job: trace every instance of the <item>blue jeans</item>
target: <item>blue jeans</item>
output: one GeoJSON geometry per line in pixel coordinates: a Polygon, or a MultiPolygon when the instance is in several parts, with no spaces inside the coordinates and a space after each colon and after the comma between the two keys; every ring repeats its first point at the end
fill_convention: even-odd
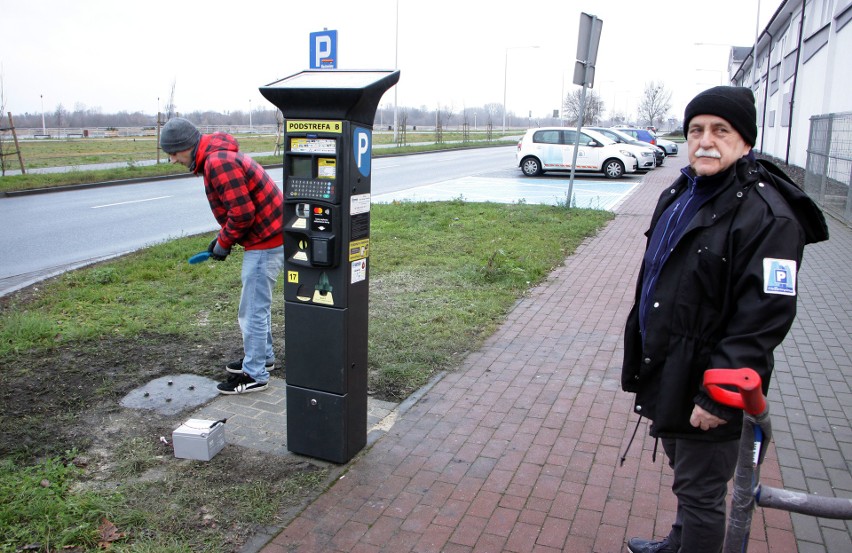
{"type": "Polygon", "coordinates": [[[266,361],[274,359],[274,353],[272,333],[271,308],[275,285],[284,263],[284,250],[282,245],[276,248],[261,250],[246,250],[244,254],[241,273],[242,287],[238,318],[243,337],[244,354],[243,371],[257,382],[268,382],[269,374],[265,367],[266,361]]]}

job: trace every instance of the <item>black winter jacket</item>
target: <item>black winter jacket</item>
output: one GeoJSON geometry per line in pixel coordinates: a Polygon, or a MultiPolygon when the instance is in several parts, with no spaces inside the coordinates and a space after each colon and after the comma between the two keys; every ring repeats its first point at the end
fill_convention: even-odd
{"type": "MultiPolygon", "coordinates": [[[[737,439],[741,433],[742,413],[712,401],[701,384],[707,368],[752,368],[760,374],[766,394],[774,364],[773,351],[786,335],[796,315],[796,294],[778,293],[767,278],[783,261],[795,261],[794,275],[800,268],[804,245],[829,238],[824,217],[818,207],[776,167],[766,162],[741,158],[719,183],[719,192],[698,210],[661,270],[647,318],[644,347],[639,328],[639,301],[645,268],[641,268],[637,284],[635,302],[626,322],[622,376],[622,389],[636,394],[634,412],[652,420],[651,434],[656,437],[683,437],[716,441],[737,439]],[[695,404],[729,422],[707,432],[692,427],[688,421],[695,404]]],[[[649,237],[663,211],[685,191],[689,181],[684,174],[662,193],[645,236],[649,237]]]]}

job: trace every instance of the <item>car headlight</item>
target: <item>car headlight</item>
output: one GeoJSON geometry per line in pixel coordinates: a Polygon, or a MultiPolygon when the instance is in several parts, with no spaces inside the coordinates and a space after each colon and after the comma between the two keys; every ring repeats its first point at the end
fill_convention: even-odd
{"type": "Polygon", "coordinates": [[[636,156],[631,152],[622,150],[621,153],[623,155],[626,157],[635,158],[636,156]]]}

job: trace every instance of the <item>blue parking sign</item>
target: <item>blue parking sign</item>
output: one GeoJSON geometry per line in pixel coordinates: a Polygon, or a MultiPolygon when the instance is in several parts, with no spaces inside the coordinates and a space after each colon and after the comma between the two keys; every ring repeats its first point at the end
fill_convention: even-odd
{"type": "Polygon", "coordinates": [[[310,69],[337,69],[337,30],[322,30],[324,31],[310,33],[310,58],[309,65],[310,69]]]}
{"type": "Polygon", "coordinates": [[[353,150],[354,160],[361,175],[366,177],[370,176],[371,168],[371,132],[367,129],[355,127],[353,131],[353,150]]]}

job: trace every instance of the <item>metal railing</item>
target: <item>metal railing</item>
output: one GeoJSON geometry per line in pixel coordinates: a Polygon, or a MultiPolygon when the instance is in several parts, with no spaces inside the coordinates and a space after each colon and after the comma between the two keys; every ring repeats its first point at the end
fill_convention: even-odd
{"type": "Polygon", "coordinates": [[[804,183],[804,189],[825,211],[842,220],[848,225],[852,225],[852,112],[847,112],[814,116],[810,117],[810,131],[807,152],[807,159],[804,183]]]}

